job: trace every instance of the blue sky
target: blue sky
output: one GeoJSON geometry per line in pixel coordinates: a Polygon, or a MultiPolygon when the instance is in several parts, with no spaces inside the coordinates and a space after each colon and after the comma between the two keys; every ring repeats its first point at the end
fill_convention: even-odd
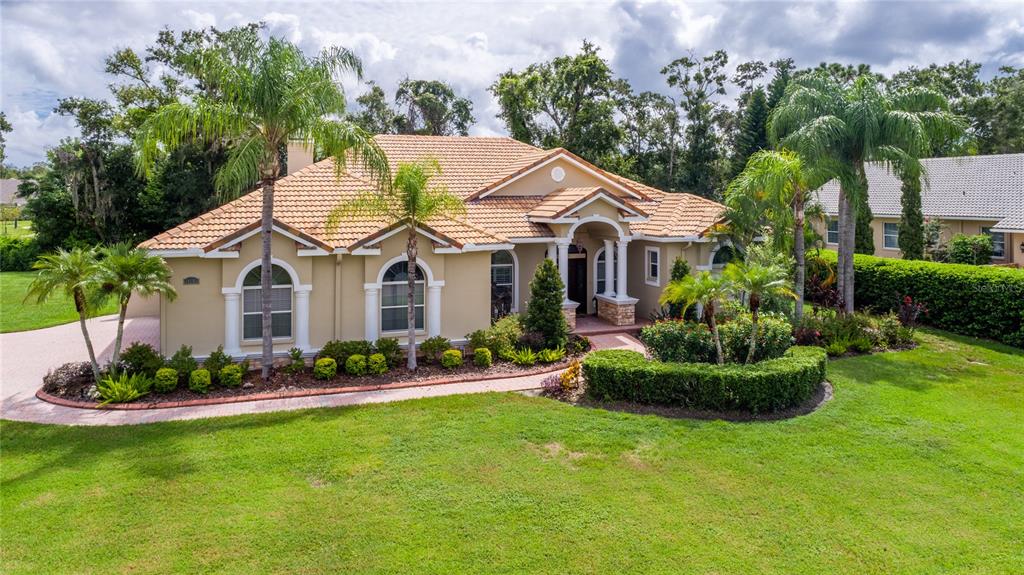
{"type": "MultiPolygon", "coordinates": [[[[47,147],[76,132],[71,122],[50,112],[58,98],[66,96],[107,97],[110,78],[103,73],[103,58],[118,47],[144,48],[164,26],[176,30],[214,25],[223,28],[251,21],[264,20],[272,33],[290,39],[312,54],[329,44],[348,46],[363,57],[366,76],[390,90],[403,77],[445,80],[473,101],[477,122],[473,134],[503,134],[496,106],[487,89],[500,72],[577,50],[585,37],[596,43],[619,75],[629,79],[636,89],[668,90],[658,72],[663,65],[691,50],[698,56],[722,47],[730,53],[730,66],[751,59],[794,58],[801,67],[824,61],[866,62],[885,74],[909,66],[971,58],[985,64],[985,75],[992,75],[1000,65],[1024,66],[1024,2],[638,2],[532,2],[338,3],[321,0],[314,2],[0,2],[0,105],[16,129],[8,138],[9,164],[26,165],[43,158],[47,147]]],[[[351,84],[349,94],[354,98],[360,87],[351,84]]]]}

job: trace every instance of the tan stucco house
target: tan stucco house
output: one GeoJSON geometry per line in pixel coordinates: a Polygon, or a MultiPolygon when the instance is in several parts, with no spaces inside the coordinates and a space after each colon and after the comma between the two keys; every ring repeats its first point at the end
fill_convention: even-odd
{"type": "MultiPolygon", "coordinates": [[[[925,218],[939,219],[943,226],[942,241],[946,242],[955,234],[988,234],[992,236],[994,248],[992,263],[1024,266],[1024,154],[997,155],[922,159],[925,171],[922,177],[922,211],[925,218]]],[[[869,186],[869,205],[873,214],[872,227],[874,235],[875,255],[883,257],[902,257],[898,245],[898,235],[901,210],[901,183],[898,177],[881,165],[868,163],[865,168],[869,186]]],[[[815,225],[828,246],[835,248],[838,241],[838,184],[833,180],[818,190],[818,198],[829,221],[815,225]]]]}
{"type": "MultiPolygon", "coordinates": [[[[711,269],[718,246],[708,229],[722,217],[722,205],[687,193],[667,193],[602,170],[563,149],[544,150],[504,137],[379,136],[377,140],[394,168],[399,162],[435,158],[443,171],[435,180],[466,201],[467,214],[456,219],[426,222],[420,229],[420,284],[416,295],[419,337],[441,335],[460,343],[470,331],[487,327],[494,316],[525,310],[533,272],[545,256],[555,260],[566,287],[564,308],[570,320],[578,314],[595,315],[614,325],[629,325],[658,309],[658,296],[668,280],[672,261],[683,256],[695,270],[711,269]]],[[[339,179],[331,159],[311,164],[291,153],[291,174],[277,182],[275,192],[273,333],[276,353],[296,346],[312,354],[329,339],[375,339],[392,336],[404,341],[406,331],[405,230],[386,221],[344,221],[336,229],[326,226],[332,209],[373,187],[357,165],[339,179]]],[[[221,345],[233,356],[259,355],[261,326],[259,295],[261,193],[257,190],[144,242],[142,246],[168,260],[179,296],[174,302],[159,301],[161,349],[167,354],[184,344],[192,346],[198,357],[221,345]]]]}

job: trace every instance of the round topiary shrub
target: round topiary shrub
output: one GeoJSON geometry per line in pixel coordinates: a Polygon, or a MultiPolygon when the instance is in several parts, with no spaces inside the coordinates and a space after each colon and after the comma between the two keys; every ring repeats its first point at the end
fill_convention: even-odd
{"type": "Polygon", "coordinates": [[[176,389],[179,381],[179,377],[177,371],[172,368],[167,367],[156,370],[153,389],[159,393],[168,393],[176,389]]]}
{"type": "Polygon", "coordinates": [[[473,355],[473,360],[475,365],[482,368],[487,368],[491,367],[493,360],[492,353],[488,348],[482,347],[474,350],[473,355]]]}
{"type": "Polygon", "coordinates": [[[366,375],[368,368],[366,356],[361,354],[352,354],[346,361],[344,366],[346,373],[355,376],[361,376],[366,375]]]}
{"type": "Polygon", "coordinates": [[[219,380],[220,384],[229,387],[239,387],[242,383],[243,374],[241,366],[235,364],[231,364],[222,368],[219,373],[219,380]]]}
{"type": "Polygon", "coordinates": [[[316,360],[314,364],[313,373],[314,378],[321,380],[327,380],[336,376],[337,372],[337,363],[333,358],[325,357],[316,360]]]}
{"type": "Polygon", "coordinates": [[[441,354],[441,365],[447,369],[454,369],[463,366],[463,359],[462,352],[457,349],[448,349],[441,354]]]}
{"type": "Polygon", "coordinates": [[[369,356],[367,363],[367,370],[369,374],[376,375],[380,375],[386,373],[389,367],[387,359],[385,355],[381,353],[376,353],[369,356]]]}
{"type": "Polygon", "coordinates": [[[189,389],[194,392],[202,394],[206,394],[209,390],[211,383],[210,371],[201,368],[191,371],[189,378],[189,389]]]}
{"type": "Polygon", "coordinates": [[[591,353],[583,360],[583,370],[589,396],[601,400],[615,400],[720,411],[770,412],[797,406],[810,398],[825,378],[827,355],[820,347],[797,347],[789,348],[783,357],[751,364],[667,363],[650,360],[640,353],[626,350],[604,350],[591,353]]]}

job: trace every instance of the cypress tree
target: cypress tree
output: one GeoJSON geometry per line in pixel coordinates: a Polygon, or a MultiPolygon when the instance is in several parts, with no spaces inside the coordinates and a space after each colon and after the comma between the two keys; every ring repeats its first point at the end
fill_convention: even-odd
{"type": "Polygon", "coordinates": [[[523,324],[527,331],[539,333],[543,336],[545,347],[554,349],[566,344],[568,337],[568,325],[562,312],[563,294],[564,287],[554,263],[550,258],[545,258],[539,266],[530,284],[531,294],[523,324]]]}
{"type": "Polygon", "coordinates": [[[751,155],[760,150],[769,148],[766,129],[769,112],[764,88],[758,88],[750,94],[740,125],[740,131],[736,138],[736,143],[732,163],[732,176],[734,177],[742,171],[751,155]]]}
{"type": "Polygon", "coordinates": [[[898,243],[904,259],[924,259],[924,229],[923,214],[921,204],[921,187],[919,174],[915,172],[903,174],[901,193],[901,217],[899,228],[898,243]]]}
{"type": "Polygon", "coordinates": [[[854,248],[854,253],[874,255],[875,251],[871,223],[873,216],[868,203],[867,194],[865,190],[856,201],[855,208],[857,213],[857,217],[855,229],[854,248]]]}
{"type": "MultiPolygon", "coordinates": [[[[670,281],[681,281],[690,274],[690,268],[688,262],[681,257],[677,256],[673,263],[670,276],[670,281]]],[[[669,303],[669,313],[672,318],[679,319],[683,318],[683,302],[669,303]]],[[[687,315],[693,315],[691,312],[687,315]]]]}

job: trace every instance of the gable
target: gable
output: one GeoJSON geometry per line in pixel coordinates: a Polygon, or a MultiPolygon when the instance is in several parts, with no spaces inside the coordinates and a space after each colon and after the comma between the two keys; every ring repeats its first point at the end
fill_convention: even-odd
{"type": "Polygon", "coordinates": [[[520,196],[545,196],[561,188],[586,187],[603,187],[613,194],[628,197],[641,197],[640,193],[628,189],[618,181],[605,175],[599,171],[565,154],[558,154],[534,166],[530,166],[521,173],[510,177],[504,182],[485,190],[479,197],[520,196]],[[554,177],[559,170],[563,178],[559,181],[554,177]]]}

